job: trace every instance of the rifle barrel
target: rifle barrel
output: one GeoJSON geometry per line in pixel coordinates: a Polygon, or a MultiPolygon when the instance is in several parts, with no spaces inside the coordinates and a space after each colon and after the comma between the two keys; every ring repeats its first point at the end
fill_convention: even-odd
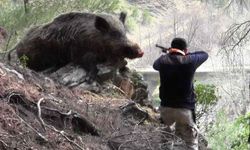
{"type": "Polygon", "coordinates": [[[155,46],[162,49],[163,52],[165,52],[169,49],[167,48],[166,48],[157,44],[155,46]]]}

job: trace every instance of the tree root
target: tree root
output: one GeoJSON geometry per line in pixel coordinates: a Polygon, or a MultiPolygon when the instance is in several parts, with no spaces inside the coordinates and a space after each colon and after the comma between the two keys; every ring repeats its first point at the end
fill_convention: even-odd
{"type": "MultiPolygon", "coordinates": [[[[43,98],[42,98],[38,101],[37,105],[38,111],[38,116],[39,120],[42,125],[45,131],[46,129],[46,127],[54,131],[55,132],[59,133],[61,135],[68,141],[77,147],[78,149],[83,150],[84,150],[82,147],[75,142],[70,139],[69,138],[66,134],[65,136],[65,132],[63,130],[61,131],[56,129],[54,126],[46,124],[42,118],[41,113],[42,115],[41,109],[41,105],[40,107],[41,102],[45,99],[43,98]]],[[[70,113],[67,114],[69,115],[71,114],[71,110],[70,113]]]]}
{"type": "Polygon", "coordinates": [[[15,107],[18,111],[23,112],[22,110],[25,110],[32,113],[36,116],[37,116],[40,123],[44,130],[45,130],[45,126],[49,124],[55,126],[55,130],[57,127],[57,130],[62,130],[66,128],[67,126],[70,130],[71,128],[75,133],[80,134],[90,134],[95,136],[99,136],[98,129],[89,121],[76,112],[72,112],[71,110],[66,113],[60,111],[56,109],[40,106],[42,101],[46,99],[45,98],[41,98],[37,103],[35,103],[26,99],[25,98],[22,94],[15,92],[10,92],[6,97],[8,98],[8,102],[14,105],[11,107],[15,107]]]}
{"type": "Polygon", "coordinates": [[[138,125],[142,125],[140,124],[144,123],[144,121],[150,118],[148,112],[145,111],[138,106],[135,102],[130,102],[132,103],[128,103],[127,105],[119,107],[121,108],[123,112],[122,114],[127,117],[129,118],[129,116],[133,116],[133,118],[136,118],[134,119],[139,120],[139,122],[135,124],[138,125]]]}

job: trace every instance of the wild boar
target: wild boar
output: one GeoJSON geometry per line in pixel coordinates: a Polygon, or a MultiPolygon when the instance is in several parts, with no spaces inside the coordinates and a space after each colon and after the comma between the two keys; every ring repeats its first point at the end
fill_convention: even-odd
{"type": "Polygon", "coordinates": [[[120,13],[120,18],[111,15],[105,14],[82,13],[78,12],[72,12],[60,15],[51,22],[47,24],[35,27],[29,30],[24,38],[17,44],[16,49],[17,54],[20,60],[24,55],[28,58],[26,63],[27,67],[36,71],[42,71],[52,67],[59,68],[69,63],[73,63],[81,66],[88,71],[98,72],[96,66],[99,63],[103,63],[108,62],[112,64],[122,61],[126,58],[132,59],[142,57],[143,53],[138,44],[134,43],[127,38],[124,25],[126,17],[125,13],[120,13]]]}

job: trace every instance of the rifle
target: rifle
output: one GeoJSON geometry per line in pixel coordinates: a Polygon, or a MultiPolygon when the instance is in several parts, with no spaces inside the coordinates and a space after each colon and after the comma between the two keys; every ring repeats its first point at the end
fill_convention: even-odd
{"type": "Polygon", "coordinates": [[[170,48],[166,48],[157,44],[155,46],[161,49],[163,53],[167,53],[169,49],[170,48]]]}

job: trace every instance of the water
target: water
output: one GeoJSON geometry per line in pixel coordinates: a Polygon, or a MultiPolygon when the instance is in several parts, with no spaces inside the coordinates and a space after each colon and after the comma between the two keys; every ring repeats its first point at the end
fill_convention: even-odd
{"type": "Polygon", "coordinates": [[[162,4],[164,0],[155,1],[151,0],[138,0],[132,1],[128,1],[137,4],[153,13],[154,19],[151,24],[139,25],[138,29],[132,32],[131,39],[137,42],[144,51],[145,53],[142,58],[131,61],[129,67],[137,70],[142,73],[145,80],[148,84],[149,92],[149,98],[153,100],[153,92],[157,93],[157,87],[159,84],[159,76],[158,72],[153,71],[152,66],[153,62],[162,54],[160,50],[155,47],[156,43],[169,48],[171,40],[175,37],[184,37],[188,42],[188,48],[191,52],[193,51],[202,50],[208,52],[209,56],[208,60],[198,68],[194,78],[198,83],[209,84],[214,84],[217,89],[216,95],[220,98],[217,103],[213,108],[213,112],[209,113],[210,118],[215,117],[217,112],[224,110],[230,118],[234,118],[240,115],[250,111],[249,89],[250,77],[250,55],[249,51],[250,43],[244,43],[242,48],[238,48],[232,52],[223,51],[221,47],[222,33],[226,32],[231,25],[241,18],[250,18],[242,15],[233,19],[223,12],[224,10],[213,8],[215,7],[196,1],[187,1],[177,0],[162,4]],[[138,68],[138,67],[143,68],[143,70],[138,68]]]}
{"type": "MultiPolygon", "coordinates": [[[[218,84],[218,79],[222,78],[227,74],[220,72],[196,72],[195,75],[194,80],[200,83],[207,84],[218,84]]],[[[157,86],[160,82],[159,73],[155,71],[138,71],[142,74],[145,81],[148,85],[148,87],[150,95],[153,93],[157,86]]]]}
{"type": "MultiPolygon", "coordinates": [[[[250,111],[249,89],[250,79],[250,70],[243,70],[243,72],[233,72],[235,73],[224,71],[226,72],[196,72],[194,79],[197,83],[208,84],[212,84],[216,86],[217,90],[216,94],[219,98],[219,100],[217,104],[214,109],[216,110],[225,109],[226,112],[230,112],[228,113],[233,116],[236,115],[243,114],[246,112],[250,111]]],[[[158,91],[157,87],[160,83],[159,74],[158,72],[150,70],[140,70],[138,71],[142,74],[145,81],[148,84],[149,96],[152,100],[153,98],[153,92],[158,91]]]]}

